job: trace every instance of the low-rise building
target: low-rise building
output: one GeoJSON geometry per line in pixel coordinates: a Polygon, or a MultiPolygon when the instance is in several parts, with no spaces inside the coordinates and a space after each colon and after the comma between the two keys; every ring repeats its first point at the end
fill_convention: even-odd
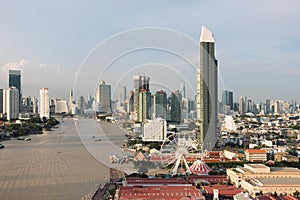
{"type": "Polygon", "coordinates": [[[235,168],[227,169],[227,176],[230,181],[237,187],[241,187],[250,193],[251,195],[255,195],[262,192],[264,194],[271,192],[272,193],[277,192],[278,194],[283,193],[291,194],[297,190],[300,191],[300,170],[296,168],[284,167],[283,168],[277,167],[268,167],[262,164],[244,164],[244,167],[235,168]]]}
{"type": "Polygon", "coordinates": [[[245,156],[247,161],[254,162],[262,162],[267,161],[267,154],[266,150],[254,149],[249,149],[245,150],[245,156]]]}

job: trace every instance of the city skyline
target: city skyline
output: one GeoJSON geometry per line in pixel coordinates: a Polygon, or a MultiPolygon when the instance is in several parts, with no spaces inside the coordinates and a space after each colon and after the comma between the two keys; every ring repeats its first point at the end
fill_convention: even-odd
{"type": "MultiPolygon", "coordinates": [[[[221,73],[224,83],[225,89],[235,91],[235,102],[241,96],[249,96],[255,100],[274,99],[299,100],[299,95],[296,94],[299,71],[296,66],[300,63],[298,57],[299,47],[299,29],[296,25],[300,15],[297,10],[297,2],[286,2],[274,1],[271,5],[268,1],[258,2],[262,6],[257,7],[255,1],[241,3],[237,1],[231,1],[227,3],[213,1],[205,5],[198,2],[187,4],[182,2],[160,3],[159,7],[154,4],[135,2],[141,7],[140,11],[132,12],[131,8],[123,9],[113,7],[111,3],[96,3],[92,6],[82,3],[72,3],[72,8],[66,3],[62,3],[58,6],[52,2],[46,2],[38,4],[32,2],[22,3],[6,2],[1,23],[4,30],[0,39],[4,51],[0,54],[0,88],[7,88],[7,75],[9,69],[22,69],[23,96],[38,96],[39,88],[46,87],[50,88],[53,96],[67,99],[69,91],[72,87],[75,75],[84,59],[95,46],[111,36],[120,32],[139,27],[161,27],[179,31],[198,41],[201,26],[206,25],[218,37],[216,54],[220,61],[221,73]],[[111,13],[109,8],[117,11],[120,15],[114,17],[107,21],[107,16],[111,13]],[[207,13],[219,13],[212,18],[207,13]],[[243,17],[235,17],[243,11],[243,17]],[[161,17],[166,15],[170,17],[161,20],[161,17]],[[154,8],[157,17],[153,14],[154,8]]],[[[172,90],[179,90],[179,84],[171,83],[172,90]]],[[[105,80],[110,83],[115,80],[105,80]]],[[[117,92],[113,92],[115,97],[117,92]]]]}

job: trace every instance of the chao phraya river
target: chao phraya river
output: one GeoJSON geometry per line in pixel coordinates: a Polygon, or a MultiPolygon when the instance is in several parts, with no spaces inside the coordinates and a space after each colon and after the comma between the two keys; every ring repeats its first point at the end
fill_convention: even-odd
{"type": "Polygon", "coordinates": [[[120,130],[116,124],[97,122],[92,119],[79,119],[75,121],[71,118],[59,119],[61,123],[58,128],[40,135],[30,135],[31,141],[25,141],[13,139],[0,142],[5,145],[5,149],[0,149],[0,199],[80,199],[95,188],[98,183],[109,181],[109,167],[113,167],[108,158],[109,154],[120,154],[123,150],[119,147],[125,138],[124,133],[120,130]]]}

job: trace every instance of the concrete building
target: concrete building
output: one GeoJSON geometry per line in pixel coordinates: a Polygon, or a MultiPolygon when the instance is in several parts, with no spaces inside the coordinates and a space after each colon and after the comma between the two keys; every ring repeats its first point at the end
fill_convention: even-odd
{"type": "Polygon", "coordinates": [[[153,104],[154,116],[156,117],[160,117],[164,119],[166,119],[167,109],[167,95],[165,91],[161,90],[159,91],[157,91],[155,95],[154,93],[153,104]]]}
{"type": "Polygon", "coordinates": [[[180,92],[181,91],[175,91],[171,93],[170,100],[170,113],[171,121],[176,123],[180,123],[181,121],[182,104],[182,96],[180,92]]]}
{"type": "Polygon", "coordinates": [[[159,118],[155,118],[157,119],[149,120],[143,125],[143,138],[142,136],[143,141],[165,141],[167,137],[167,123],[165,119],[159,118]]]}
{"type": "Polygon", "coordinates": [[[3,90],[3,113],[7,115],[6,116],[7,120],[18,119],[19,113],[19,107],[20,109],[19,103],[20,105],[19,99],[20,101],[19,94],[19,90],[15,87],[12,86],[7,89],[3,90]]]}
{"type": "Polygon", "coordinates": [[[254,149],[249,149],[245,150],[245,156],[247,161],[254,162],[262,162],[267,161],[267,152],[266,150],[254,149]]]}
{"type": "Polygon", "coordinates": [[[101,81],[101,82],[98,87],[96,95],[96,104],[97,102],[100,106],[100,112],[106,113],[110,113],[112,112],[111,101],[111,85],[106,84],[105,81],[101,81]]]}
{"type": "Polygon", "coordinates": [[[40,90],[39,107],[39,112],[40,118],[46,117],[47,119],[50,118],[50,107],[49,92],[48,88],[41,88],[40,90]]]}
{"type": "Polygon", "coordinates": [[[262,164],[244,164],[244,167],[237,168],[227,169],[227,176],[230,181],[237,187],[241,187],[252,195],[254,196],[261,192],[264,194],[277,192],[277,194],[284,193],[290,194],[296,191],[296,190],[300,191],[300,180],[299,178],[300,174],[300,170],[296,168],[282,167],[284,168],[272,167],[268,167],[262,164]]]}
{"type": "Polygon", "coordinates": [[[56,98],[54,102],[55,106],[55,113],[69,113],[68,102],[67,100],[57,99],[56,98]]]}
{"type": "Polygon", "coordinates": [[[217,127],[218,117],[218,104],[217,106],[218,98],[218,65],[217,61],[215,57],[215,41],[212,33],[206,27],[202,27],[201,35],[200,40],[200,70],[197,74],[197,116],[199,123],[199,140],[205,150],[206,149],[210,150],[215,146],[216,142],[217,127]]]}
{"type": "Polygon", "coordinates": [[[9,70],[9,87],[14,87],[18,89],[19,95],[18,94],[19,98],[19,111],[21,111],[21,110],[22,104],[21,106],[22,98],[22,93],[21,88],[22,90],[21,81],[21,70],[9,70]]]}
{"type": "Polygon", "coordinates": [[[3,114],[3,94],[4,90],[2,89],[0,89],[0,114],[3,114]]]}
{"type": "Polygon", "coordinates": [[[151,93],[148,91],[143,91],[143,90],[139,92],[139,99],[138,106],[139,104],[138,115],[138,119],[136,119],[140,122],[146,122],[144,121],[151,118],[150,114],[151,116],[150,108],[151,110],[151,93]]]}

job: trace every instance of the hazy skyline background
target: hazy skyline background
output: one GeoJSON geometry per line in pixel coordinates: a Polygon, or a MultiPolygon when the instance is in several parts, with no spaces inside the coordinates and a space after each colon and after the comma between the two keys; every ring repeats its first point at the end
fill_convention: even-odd
{"type": "MultiPolygon", "coordinates": [[[[111,1],[107,2],[91,1],[27,1],[21,2],[13,1],[2,3],[0,15],[0,22],[1,26],[0,37],[1,50],[0,57],[0,88],[8,88],[8,69],[13,68],[22,69],[22,76],[23,96],[38,96],[38,90],[42,87],[49,87],[51,97],[67,98],[72,87],[76,73],[86,57],[94,47],[109,37],[120,32],[139,27],[159,27],[177,30],[198,41],[201,33],[201,26],[205,25],[214,33],[216,44],[216,57],[219,61],[219,70],[222,75],[225,89],[233,90],[236,99],[243,95],[255,100],[274,99],[295,100],[299,101],[300,51],[300,30],[299,23],[300,15],[299,11],[300,2],[290,0],[284,1],[277,0],[271,1],[214,1],[166,1],[157,3],[137,1],[111,1]]],[[[179,89],[180,80],[176,79],[169,84],[172,90],[179,89]]],[[[106,80],[112,87],[116,87],[113,80],[106,80]]]]}

